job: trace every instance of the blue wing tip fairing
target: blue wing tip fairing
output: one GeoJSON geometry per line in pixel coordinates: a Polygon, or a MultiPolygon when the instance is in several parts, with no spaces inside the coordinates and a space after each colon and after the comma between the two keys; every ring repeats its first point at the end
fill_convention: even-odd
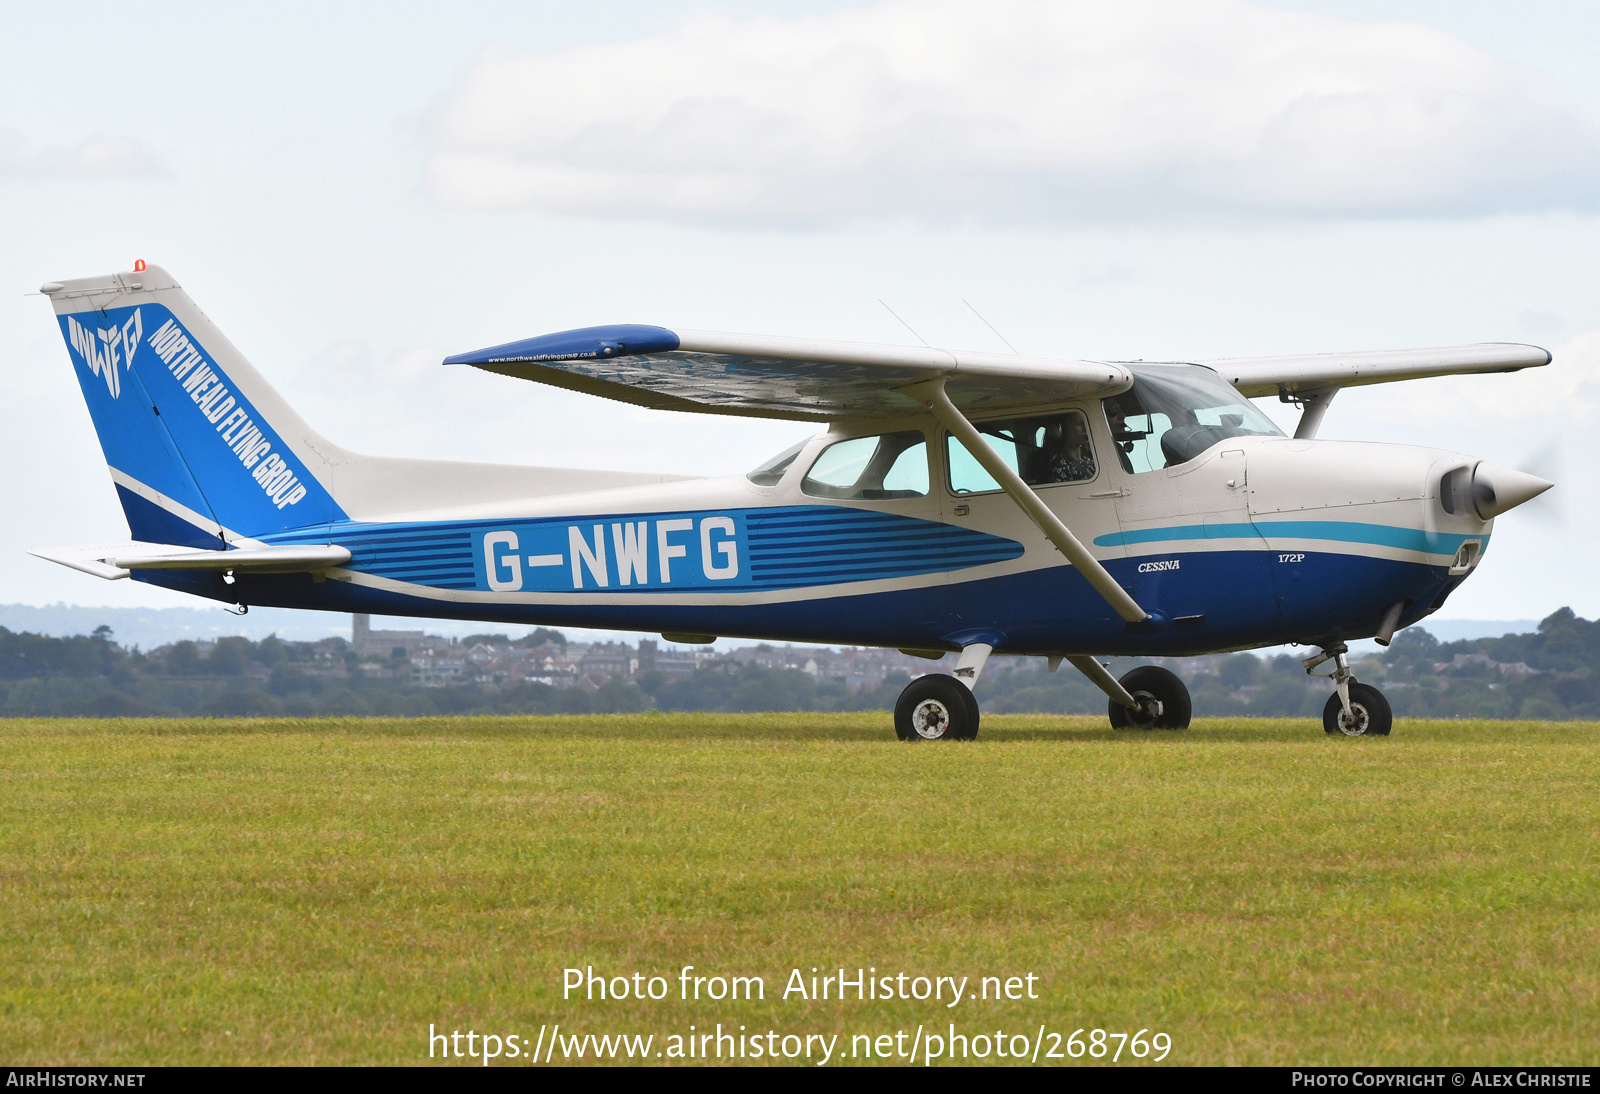
{"type": "Polygon", "coordinates": [[[680,348],[679,336],[672,331],[658,326],[631,324],[614,324],[558,332],[450,356],[445,359],[444,364],[488,365],[493,364],[553,362],[669,352],[680,348]]]}

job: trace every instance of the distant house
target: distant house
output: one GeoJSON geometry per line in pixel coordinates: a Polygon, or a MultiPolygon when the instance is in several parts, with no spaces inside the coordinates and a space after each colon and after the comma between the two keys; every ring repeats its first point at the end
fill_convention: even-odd
{"type": "Polygon", "coordinates": [[[639,662],[632,647],[622,643],[597,643],[589,647],[579,662],[581,673],[586,679],[597,681],[600,685],[612,678],[631,679],[639,667],[639,662]]]}
{"type": "Polygon", "coordinates": [[[436,657],[429,651],[411,659],[412,681],[425,686],[442,686],[461,681],[466,671],[468,663],[460,657],[436,657]]]}

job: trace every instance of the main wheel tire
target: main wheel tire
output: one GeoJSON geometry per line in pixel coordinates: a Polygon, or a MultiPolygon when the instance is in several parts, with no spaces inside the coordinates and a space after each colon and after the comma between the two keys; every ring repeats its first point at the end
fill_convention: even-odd
{"type": "Polygon", "coordinates": [[[1109,717],[1113,729],[1133,728],[1150,729],[1186,729],[1190,723],[1192,715],[1192,702],[1183,680],[1167,669],[1157,666],[1141,666],[1125,674],[1119,681],[1141,704],[1141,711],[1133,711],[1115,700],[1109,702],[1109,717]]]}
{"type": "Polygon", "coordinates": [[[916,679],[903,690],[896,704],[894,719],[897,736],[904,741],[937,740],[970,740],[977,736],[980,721],[978,704],[971,690],[953,677],[940,674],[931,674],[916,679]]]}
{"type": "Polygon", "coordinates": [[[1351,714],[1347,718],[1338,692],[1331,695],[1323,711],[1323,720],[1326,733],[1333,735],[1356,736],[1388,736],[1392,727],[1392,710],[1387,700],[1377,688],[1351,680],[1349,687],[1351,714]]]}

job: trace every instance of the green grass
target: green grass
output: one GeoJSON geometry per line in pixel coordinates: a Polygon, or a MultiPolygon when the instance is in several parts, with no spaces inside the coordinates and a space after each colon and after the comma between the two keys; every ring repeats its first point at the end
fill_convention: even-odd
{"type": "Polygon", "coordinates": [[[558,1020],[568,1032],[680,1032],[689,1025],[871,1034],[955,1022],[968,1032],[1146,1028],[1170,1033],[1173,1063],[1599,1063],[1600,1050],[1600,724],[1400,721],[1391,739],[1328,739],[1314,721],[1201,720],[1185,734],[1110,733],[1099,719],[995,715],[974,744],[898,745],[883,715],[692,715],[551,718],[274,721],[0,721],[0,1060],[10,1063],[426,1063],[428,1025],[530,1036],[558,1020]],[[958,976],[1038,974],[1040,1000],[962,1004],[781,1001],[788,970],[844,967],[958,976]],[[661,1003],[562,1001],[562,968],[671,976],[675,997],[661,1003]],[[676,1002],[677,971],[764,975],[765,1003],[676,1002]]]}

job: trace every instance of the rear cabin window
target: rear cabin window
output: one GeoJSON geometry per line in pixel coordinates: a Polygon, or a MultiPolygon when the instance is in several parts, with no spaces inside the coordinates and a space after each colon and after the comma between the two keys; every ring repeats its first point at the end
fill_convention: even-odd
{"type": "Polygon", "coordinates": [[[830,445],[821,452],[802,482],[802,492],[811,496],[847,500],[883,500],[927,496],[929,485],[927,444],[923,432],[912,430],[843,440],[830,445]]]}
{"type": "MultiPolygon", "coordinates": [[[[974,423],[986,442],[1030,487],[1089,481],[1097,476],[1097,467],[1085,416],[1076,410],[1048,415],[974,423]]],[[[957,495],[1001,490],[1000,486],[956,438],[946,434],[951,491],[957,495]]]]}

